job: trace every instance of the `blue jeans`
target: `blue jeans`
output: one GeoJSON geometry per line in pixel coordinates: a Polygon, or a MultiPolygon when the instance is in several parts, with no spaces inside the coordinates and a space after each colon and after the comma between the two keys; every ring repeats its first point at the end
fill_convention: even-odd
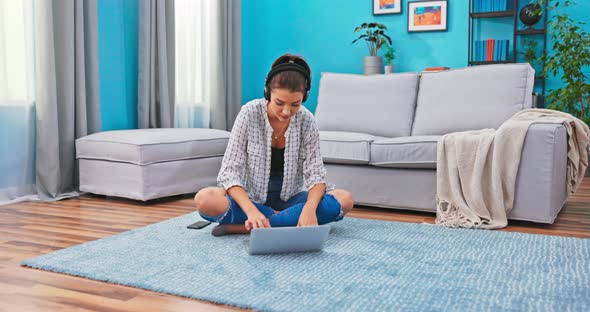
{"type": "MultiPolygon", "coordinates": [[[[260,212],[268,218],[272,227],[296,226],[304,205],[307,200],[308,192],[304,191],[298,193],[290,198],[286,202],[280,199],[283,177],[282,175],[270,175],[269,188],[266,202],[263,204],[253,202],[260,212]]],[[[318,205],[316,212],[317,219],[320,225],[336,221],[342,220],[343,216],[341,205],[333,195],[326,193],[318,205]]],[[[228,193],[227,197],[230,203],[227,211],[219,216],[208,216],[200,213],[201,217],[209,221],[221,224],[244,224],[248,217],[228,193]]]]}

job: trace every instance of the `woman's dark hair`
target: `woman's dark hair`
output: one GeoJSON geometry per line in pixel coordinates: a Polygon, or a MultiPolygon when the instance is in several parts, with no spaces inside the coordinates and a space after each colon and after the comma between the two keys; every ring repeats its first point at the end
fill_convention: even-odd
{"type": "MultiPolygon", "coordinates": [[[[270,90],[277,88],[290,90],[292,92],[306,92],[306,85],[307,81],[303,74],[296,71],[283,71],[273,76],[269,84],[270,90]]],[[[277,66],[277,65],[292,62],[302,66],[309,72],[311,77],[311,71],[308,65],[303,58],[297,55],[289,54],[284,54],[275,60],[272,65],[271,70],[277,66]]]]}

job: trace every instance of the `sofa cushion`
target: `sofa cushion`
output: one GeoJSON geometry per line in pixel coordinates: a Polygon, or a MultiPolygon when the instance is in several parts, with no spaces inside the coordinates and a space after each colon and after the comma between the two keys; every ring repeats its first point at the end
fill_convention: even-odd
{"type": "Polygon", "coordinates": [[[424,73],[421,78],[412,135],[441,135],[454,132],[487,128],[497,128],[515,113],[521,110],[531,107],[534,78],[534,71],[529,63],[523,64],[505,64],[477,66],[435,73],[424,73]]]}
{"type": "Polygon", "coordinates": [[[318,102],[315,114],[320,130],[364,133],[377,136],[392,137],[409,136],[415,108],[418,81],[418,74],[414,73],[369,76],[346,74],[322,73],[319,89],[318,102]]]}
{"type": "Polygon", "coordinates": [[[379,137],[361,133],[329,131],[320,131],[320,149],[324,162],[329,163],[356,164],[368,164],[370,160],[370,142],[380,139],[384,139],[384,137],[379,137]]]}
{"type": "Polygon", "coordinates": [[[93,134],[76,140],[76,158],[105,160],[131,163],[139,165],[144,165],[161,162],[218,156],[223,156],[229,137],[229,132],[215,129],[200,129],[192,128],[186,129],[176,128],[172,129],[163,128],[159,129],[144,129],[107,131],[93,134]]]}
{"type": "Polygon", "coordinates": [[[438,139],[442,136],[410,136],[407,137],[380,139],[371,143],[370,149],[371,159],[370,164],[374,166],[396,168],[436,168],[437,148],[438,139]]]}

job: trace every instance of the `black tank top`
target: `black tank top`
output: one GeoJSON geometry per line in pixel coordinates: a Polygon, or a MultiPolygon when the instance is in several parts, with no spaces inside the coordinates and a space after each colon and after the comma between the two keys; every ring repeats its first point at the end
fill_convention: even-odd
{"type": "Polygon", "coordinates": [[[272,147],[271,158],[271,174],[277,175],[282,175],[284,170],[284,148],[276,148],[272,147]]]}

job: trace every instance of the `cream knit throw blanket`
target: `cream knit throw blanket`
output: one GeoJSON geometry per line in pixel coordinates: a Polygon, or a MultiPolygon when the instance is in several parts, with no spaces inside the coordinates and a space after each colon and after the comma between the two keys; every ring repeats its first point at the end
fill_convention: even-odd
{"type": "Polygon", "coordinates": [[[439,140],[437,148],[437,193],[436,197],[437,213],[436,223],[448,227],[458,227],[492,229],[501,228],[507,226],[507,215],[513,207],[516,179],[525,137],[531,123],[560,123],[566,127],[568,137],[567,184],[568,195],[575,191],[583,178],[588,162],[587,150],[590,140],[590,130],[586,124],[569,114],[553,110],[541,109],[527,109],[517,113],[497,130],[489,129],[453,133],[445,135],[439,140]]]}

